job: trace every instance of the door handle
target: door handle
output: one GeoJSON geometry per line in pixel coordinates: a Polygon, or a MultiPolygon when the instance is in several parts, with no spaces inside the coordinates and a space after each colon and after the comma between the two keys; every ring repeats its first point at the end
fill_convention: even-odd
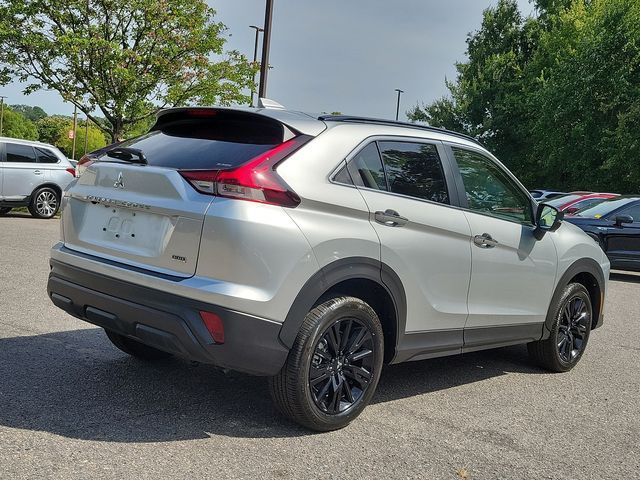
{"type": "Polygon", "coordinates": [[[398,227],[404,226],[409,221],[407,218],[403,217],[397,212],[391,209],[388,209],[384,211],[376,211],[374,217],[375,217],[375,221],[385,226],[398,227]]]}
{"type": "Polygon", "coordinates": [[[487,233],[483,233],[482,235],[478,235],[474,236],[473,240],[475,245],[481,248],[492,248],[499,244],[498,240],[493,239],[491,235],[487,233]]]}
{"type": "Polygon", "coordinates": [[[35,170],[33,173],[36,175],[42,175],[43,172],[39,170],[35,170]]]}

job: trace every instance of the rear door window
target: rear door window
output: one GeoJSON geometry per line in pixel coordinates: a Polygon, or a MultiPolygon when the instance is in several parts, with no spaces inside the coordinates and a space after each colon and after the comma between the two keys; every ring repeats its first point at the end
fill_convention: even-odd
{"type": "Polygon", "coordinates": [[[392,192],[416,198],[446,204],[450,202],[443,170],[436,145],[416,142],[380,141],[379,146],[385,168],[389,189],[392,192]]]}
{"type": "Polygon", "coordinates": [[[36,157],[33,146],[27,145],[17,144],[11,143],[5,143],[6,155],[6,161],[16,163],[36,163],[36,157]]]}

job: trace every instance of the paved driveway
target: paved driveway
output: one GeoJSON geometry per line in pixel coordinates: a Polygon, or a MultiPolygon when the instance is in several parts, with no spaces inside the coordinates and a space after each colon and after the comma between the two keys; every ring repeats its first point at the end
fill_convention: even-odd
{"type": "Polygon", "coordinates": [[[529,365],[524,347],[513,347],[463,356],[411,363],[385,368],[375,400],[354,424],[339,432],[312,434],[280,418],[271,404],[265,380],[172,359],[153,364],[136,361],[112,347],[101,330],[67,316],[48,301],[45,290],[48,267],[48,249],[58,238],[58,221],[42,221],[18,215],[0,219],[0,478],[276,478],[355,478],[592,479],[637,478],[640,470],[640,276],[614,273],[607,301],[605,326],[593,333],[587,353],[578,366],[568,374],[549,374],[529,365]]]}

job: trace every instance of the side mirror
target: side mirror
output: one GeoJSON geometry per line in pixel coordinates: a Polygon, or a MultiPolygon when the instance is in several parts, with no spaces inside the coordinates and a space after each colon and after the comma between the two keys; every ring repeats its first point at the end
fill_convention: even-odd
{"type": "Polygon", "coordinates": [[[556,208],[550,205],[542,203],[538,207],[536,217],[536,224],[535,235],[538,240],[542,239],[545,233],[549,231],[552,232],[556,230],[560,227],[564,214],[556,208]]]}
{"type": "Polygon", "coordinates": [[[634,218],[632,216],[628,215],[619,215],[615,217],[615,226],[621,227],[624,224],[629,224],[634,222],[634,218]]]}

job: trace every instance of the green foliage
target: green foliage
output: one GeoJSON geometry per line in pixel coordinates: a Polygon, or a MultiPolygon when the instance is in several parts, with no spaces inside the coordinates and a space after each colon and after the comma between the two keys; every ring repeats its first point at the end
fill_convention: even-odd
{"type": "Polygon", "coordinates": [[[35,124],[20,113],[14,111],[5,105],[4,109],[3,120],[2,136],[30,140],[37,140],[38,136],[38,132],[35,124]]]}
{"type": "MultiPolygon", "coordinates": [[[[64,116],[51,116],[42,119],[37,122],[37,126],[39,134],[39,140],[43,142],[52,144],[56,146],[70,158],[73,151],[73,140],[69,138],[69,133],[73,128],[73,118],[64,116]]],[[[108,141],[102,129],[89,122],[87,141],[87,153],[105,146],[108,141]]],[[[86,121],[78,121],[76,137],[76,159],[80,158],[85,152],[85,131],[86,121]]]]}
{"type": "Polygon", "coordinates": [[[236,51],[224,52],[224,25],[214,21],[215,12],[202,0],[132,0],[125,2],[117,0],[68,0],[61,2],[46,0],[0,0],[0,75],[0,81],[12,78],[31,82],[26,89],[26,93],[41,89],[57,90],[66,101],[73,103],[95,123],[100,123],[91,113],[98,109],[108,122],[102,128],[114,140],[121,138],[127,129],[152,116],[159,108],[197,103],[214,104],[247,103],[249,99],[241,91],[251,85],[257,67],[236,51]]]}
{"type": "Polygon", "coordinates": [[[68,126],[72,125],[73,119],[69,117],[58,115],[53,115],[41,119],[36,122],[36,125],[38,133],[38,140],[45,143],[54,144],[57,140],[61,131],[65,129],[69,130],[68,126]]]}
{"type": "Polygon", "coordinates": [[[480,139],[530,186],[568,189],[609,190],[623,193],[640,191],[640,43],[640,3],[632,0],[540,0],[536,2],[538,18],[522,18],[514,0],[500,0],[496,6],[485,10],[481,29],[468,37],[468,61],[456,65],[458,73],[456,81],[447,83],[451,95],[408,112],[410,119],[465,132],[480,139]]]}
{"type": "Polygon", "coordinates": [[[27,118],[32,121],[37,121],[47,116],[47,114],[42,108],[38,106],[20,105],[11,105],[11,109],[16,112],[23,114],[27,118]]]}

